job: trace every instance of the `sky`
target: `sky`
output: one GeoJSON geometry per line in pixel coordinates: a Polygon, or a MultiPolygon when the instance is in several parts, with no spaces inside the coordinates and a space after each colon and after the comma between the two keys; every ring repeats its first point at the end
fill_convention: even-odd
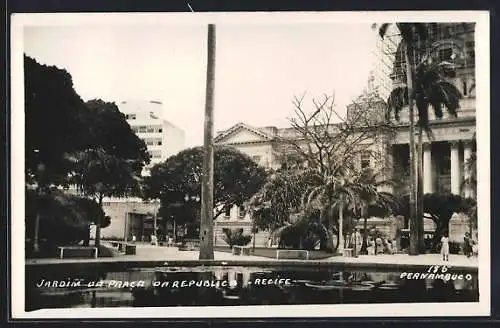
{"type": "MultiPolygon", "coordinates": [[[[214,130],[218,131],[226,129],[239,122],[244,122],[253,126],[271,126],[286,127],[294,114],[293,99],[305,93],[305,108],[307,112],[314,112],[312,99],[321,97],[325,94],[334,95],[337,111],[344,112],[349,101],[361,94],[367,82],[369,72],[373,65],[371,54],[375,47],[376,35],[369,23],[321,23],[274,24],[218,24],[216,28],[216,63],[214,117],[214,130]]],[[[187,146],[201,145],[203,141],[203,129],[206,77],[206,25],[196,24],[140,24],[126,25],[106,24],[80,25],[75,24],[64,26],[25,26],[24,31],[24,52],[43,64],[53,65],[67,70],[72,76],[75,90],[85,101],[97,98],[118,103],[124,100],[158,100],[164,102],[163,117],[185,131],[187,146]]]]}

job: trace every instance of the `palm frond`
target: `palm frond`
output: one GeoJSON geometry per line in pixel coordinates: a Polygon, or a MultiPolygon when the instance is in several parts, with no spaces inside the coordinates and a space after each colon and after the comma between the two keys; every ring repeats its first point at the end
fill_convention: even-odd
{"type": "MultiPolygon", "coordinates": [[[[388,29],[390,25],[389,23],[384,23],[382,24],[381,24],[378,30],[379,36],[382,38],[384,38],[388,29]]],[[[376,24],[375,24],[371,26],[373,27],[371,28],[376,28],[376,24]]]]}
{"type": "Polygon", "coordinates": [[[408,89],[405,87],[398,87],[393,89],[390,94],[387,100],[387,118],[390,119],[391,113],[394,113],[394,117],[398,122],[400,118],[399,114],[404,106],[408,105],[408,89]]]}
{"type": "Polygon", "coordinates": [[[456,117],[457,115],[457,110],[460,106],[459,102],[462,96],[459,90],[452,83],[445,81],[441,81],[435,84],[436,91],[435,95],[439,96],[442,103],[450,114],[456,117]]]}

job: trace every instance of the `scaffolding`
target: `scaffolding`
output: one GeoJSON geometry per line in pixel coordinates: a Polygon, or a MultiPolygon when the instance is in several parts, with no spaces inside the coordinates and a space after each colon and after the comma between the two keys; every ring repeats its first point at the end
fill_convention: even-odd
{"type": "MultiPolygon", "coordinates": [[[[419,38],[417,33],[414,40],[411,41],[415,52],[409,56],[414,59],[413,65],[420,63],[424,58],[437,61],[446,61],[454,64],[457,69],[457,76],[470,75],[471,71],[473,72],[475,67],[475,39],[474,37],[475,23],[426,23],[427,33],[427,38],[423,39],[419,38]]],[[[380,66],[386,73],[388,69],[391,71],[390,78],[393,82],[389,89],[389,93],[395,85],[406,82],[405,58],[400,35],[395,27],[387,31],[390,32],[383,38],[379,38],[377,47],[381,57],[380,66]]]]}

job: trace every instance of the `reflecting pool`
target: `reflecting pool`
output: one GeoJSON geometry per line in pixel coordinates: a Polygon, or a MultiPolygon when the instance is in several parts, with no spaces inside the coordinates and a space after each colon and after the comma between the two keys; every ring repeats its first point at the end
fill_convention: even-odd
{"type": "Polygon", "coordinates": [[[41,270],[30,269],[26,271],[26,311],[47,308],[135,307],[203,306],[212,305],[230,306],[243,305],[341,304],[380,303],[449,302],[478,302],[479,298],[477,274],[463,274],[462,279],[417,279],[409,279],[401,278],[401,272],[367,271],[340,271],[334,268],[290,267],[251,267],[223,266],[127,268],[121,271],[103,268],[73,272],[59,270],[57,266],[53,266],[49,269],[41,270]]]}

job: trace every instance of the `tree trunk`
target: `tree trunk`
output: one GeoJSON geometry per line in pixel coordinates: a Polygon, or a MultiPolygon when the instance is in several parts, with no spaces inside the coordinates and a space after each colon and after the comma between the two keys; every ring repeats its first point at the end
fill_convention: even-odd
{"type": "Polygon", "coordinates": [[[422,127],[419,127],[418,136],[418,146],[417,169],[417,194],[416,198],[417,204],[417,213],[416,213],[418,224],[418,238],[419,252],[425,253],[424,228],[424,222],[423,218],[424,214],[423,201],[423,196],[424,192],[423,187],[423,135],[423,131],[422,127]]]}
{"type": "Polygon", "coordinates": [[[367,218],[365,215],[364,219],[363,230],[364,228],[363,239],[363,251],[366,252],[367,252],[367,248],[368,246],[367,241],[368,237],[367,224],[367,218]]]}
{"type": "MultiPolygon", "coordinates": [[[[95,243],[95,247],[99,247],[100,246],[101,232],[101,222],[102,218],[101,217],[97,219],[96,226],[95,243]]],[[[98,203],[100,208],[102,209],[102,205],[103,195],[101,194],[99,194],[98,203]]]]}
{"type": "Polygon", "coordinates": [[[338,253],[343,254],[344,246],[343,226],[343,208],[342,203],[341,206],[339,208],[339,230],[338,228],[339,234],[338,243],[338,247],[337,249],[338,253]]]}
{"type": "Polygon", "coordinates": [[[89,246],[90,244],[90,225],[85,232],[85,235],[83,241],[83,246],[89,246]]]}
{"type": "Polygon", "coordinates": [[[419,255],[418,221],[416,215],[416,181],[415,176],[416,171],[414,129],[415,125],[414,118],[413,87],[413,75],[409,55],[412,51],[410,43],[405,40],[405,51],[406,71],[408,95],[409,111],[409,148],[410,170],[410,181],[409,186],[410,190],[409,201],[410,240],[409,255],[419,255]]]}
{"type": "Polygon", "coordinates": [[[40,209],[38,209],[36,214],[34,231],[33,246],[33,251],[34,253],[38,253],[40,252],[39,243],[39,235],[40,217],[40,209]]]}
{"type": "Polygon", "coordinates": [[[204,129],[204,151],[203,166],[201,208],[200,241],[200,245],[199,260],[214,260],[213,239],[213,197],[214,165],[213,132],[213,116],[214,98],[215,76],[216,35],[215,25],[209,23],[208,27],[207,46],[207,67],[206,90],[205,118],[204,129]]]}
{"type": "Polygon", "coordinates": [[[40,213],[42,206],[42,194],[43,196],[42,188],[38,185],[37,190],[38,206],[35,219],[34,233],[33,240],[33,251],[34,253],[38,253],[40,252],[39,241],[40,219],[40,213]]]}

